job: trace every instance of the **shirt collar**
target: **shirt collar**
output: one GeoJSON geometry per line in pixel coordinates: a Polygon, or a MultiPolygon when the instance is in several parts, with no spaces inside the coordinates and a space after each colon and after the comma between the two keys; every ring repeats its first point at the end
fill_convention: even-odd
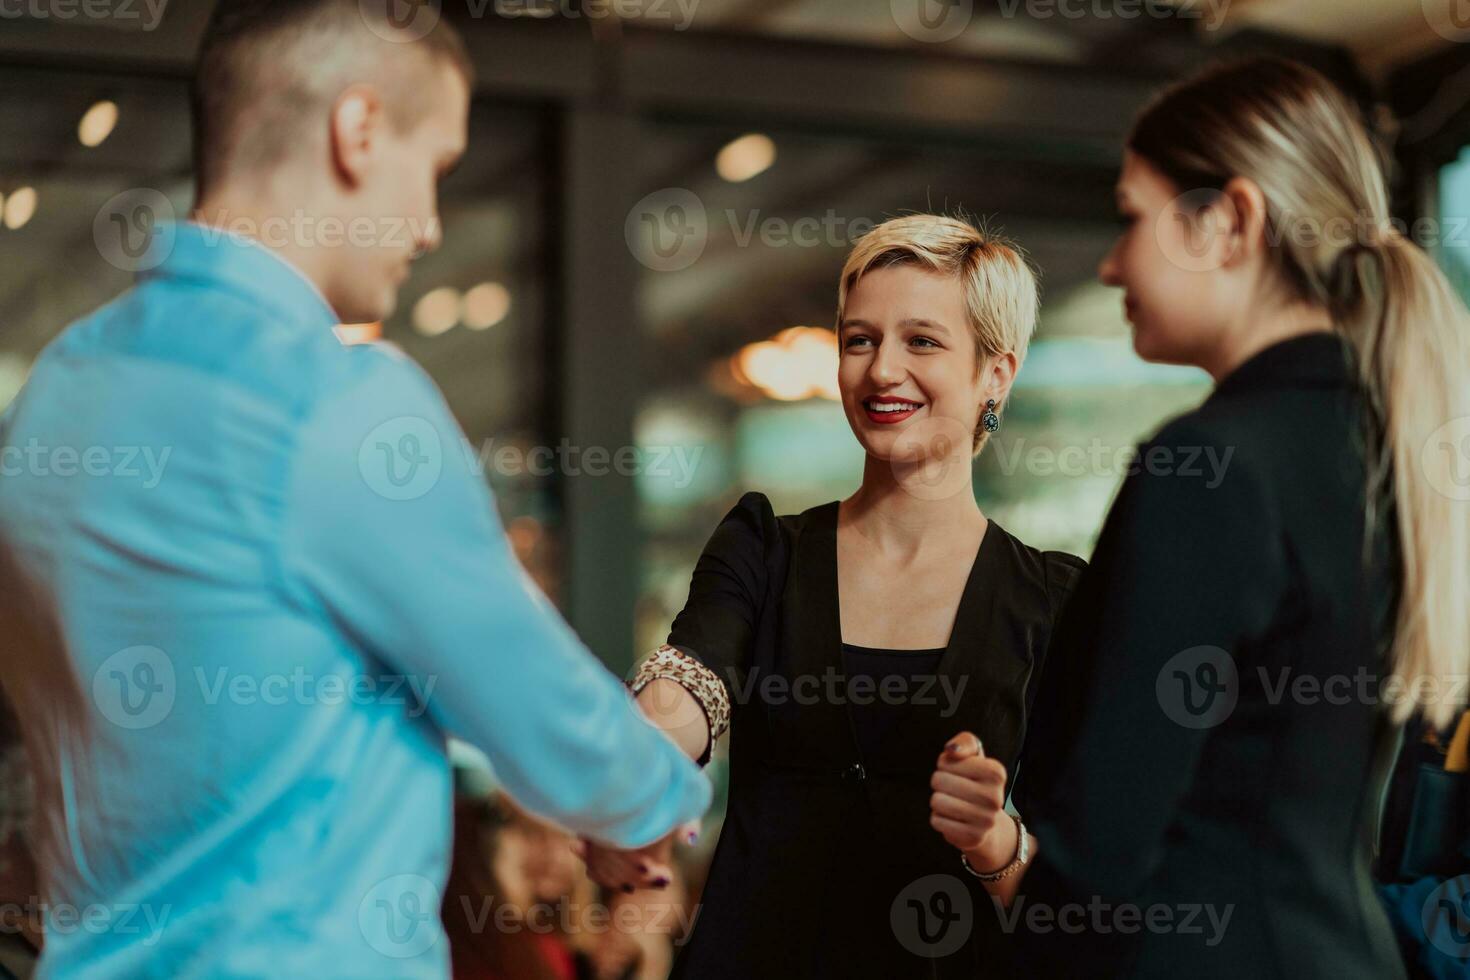
{"type": "Polygon", "coordinates": [[[1353,367],[1353,352],[1347,340],[1337,332],[1314,332],[1287,339],[1257,352],[1219,382],[1215,394],[1219,394],[1279,387],[1339,387],[1353,384],[1356,376],[1353,367]]]}
{"type": "Polygon", "coordinates": [[[253,239],[219,228],[190,222],[160,224],[154,236],[142,278],[171,278],[211,283],[226,288],[291,319],[312,326],[335,327],[339,319],[322,293],[297,267],[278,254],[253,239]]]}

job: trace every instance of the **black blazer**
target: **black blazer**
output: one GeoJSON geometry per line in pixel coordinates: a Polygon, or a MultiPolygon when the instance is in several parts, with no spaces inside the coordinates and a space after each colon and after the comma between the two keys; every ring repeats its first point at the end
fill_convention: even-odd
{"type": "Polygon", "coordinates": [[[1023,883],[1017,943],[1027,976],[1394,979],[1405,975],[1370,879],[1374,824],[1397,736],[1372,679],[1386,676],[1397,580],[1392,512],[1382,508],[1368,527],[1365,457],[1373,432],[1346,344],[1333,334],[1291,338],[1256,355],[1225,378],[1201,407],[1166,426],[1142,451],[1140,471],[1126,479],[1053,645],[1017,792],[1040,840],[1040,856],[1023,883]],[[1025,926],[1028,903],[1043,924],[1062,907],[1089,908],[1081,935],[1025,926]],[[1210,453],[1228,461],[1222,479],[1204,462],[1210,453]],[[1153,929],[1139,927],[1154,906],[1153,929]]]}
{"type": "Polygon", "coordinates": [[[1083,563],[1073,556],[1032,550],[991,521],[965,586],[951,639],[929,691],[910,687],[903,718],[872,757],[861,758],[844,695],[831,696],[825,678],[842,672],[836,548],[837,502],[778,519],[764,495],[747,493],[721,522],[696,565],[687,604],[674,623],[668,642],[716,671],[730,688],[732,700],[729,806],[691,938],[677,956],[673,978],[854,977],[976,977],[997,953],[987,894],[960,866],[958,853],[929,825],[930,775],[946,741],[965,728],[979,734],[988,753],[1011,769],[1021,746],[1035,674],[1045,657],[1054,619],[1083,563]],[[929,916],[920,935],[919,914],[929,916]]]}

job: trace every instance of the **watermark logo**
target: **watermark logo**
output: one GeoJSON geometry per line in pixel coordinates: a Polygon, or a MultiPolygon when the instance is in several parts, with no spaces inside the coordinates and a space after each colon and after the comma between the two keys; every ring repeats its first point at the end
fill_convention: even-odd
{"type": "Polygon", "coordinates": [[[933,958],[949,956],[960,949],[967,941],[973,927],[973,908],[969,892],[961,881],[952,875],[936,874],[921,878],[911,883],[896,896],[890,908],[890,924],[897,939],[904,948],[915,955],[933,958]]]}
{"type": "Polygon", "coordinates": [[[973,432],[957,419],[934,416],[927,416],[907,423],[900,423],[889,454],[889,464],[897,480],[906,492],[923,500],[943,500],[968,491],[973,455],[973,432]]]}
{"type": "Polygon", "coordinates": [[[441,15],[441,0],[359,0],[359,11],[366,26],[384,40],[397,43],[406,43],[419,40],[426,36],[438,25],[441,15]]]}
{"type": "Polygon", "coordinates": [[[904,34],[917,41],[928,43],[944,43],[957,37],[967,28],[974,16],[974,0],[890,0],[890,10],[894,23],[904,34]]]}
{"type": "Polygon", "coordinates": [[[1162,210],[1155,224],[1155,237],[1161,252],[1176,267],[1188,272],[1207,272],[1222,268],[1232,257],[1236,248],[1233,231],[1237,217],[1232,201],[1228,196],[1206,187],[1182,193],[1162,210]]]}
{"type": "Polygon", "coordinates": [[[1183,727],[1191,729],[1207,729],[1223,723],[1233,713],[1239,698],[1240,685],[1237,667],[1233,657],[1222,648],[1205,645],[1184,650],[1172,657],[1160,670],[1156,680],[1156,694],[1161,708],[1171,720],[1183,727]]]}
{"type": "Polygon", "coordinates": [[[1006,441],[992,436],[991,444],[1002,475],[1009,477],[1021,472],[1031,476],[1099,477],[1119,478],[1146,472],[1151,476],[1197,479],[1204,489],[1215,490],[1223,483],[1236,447],[1193,445],[1112,446],[1095,437],[1086,445],[1072,444],[1055,447],[1043,445],[1028,446],[1024,436],[1006,441]]]}
{"type": "Polygon", "coordinates": [[[760,668],[752,668],[743,678],[733,669],[727,670],[726,685],[735,703],[741,705],[758,702],[772,707],[792,703],[805,706],[818,704],[867,706],[876,703],[888,705],[912,705],[938,709],[939,717],[950,718],[958,711],[970,678],[967,674],[956,678],[942,674],[889,675],[879,679],[871,675],[857,674],[847,675],[829,665],[821,674],[805,673],[790,675],[774,672],[762,674],[760,668]]]}
{"type": "Polygon", "coordinates": [[[647,195],[633,206],[625,221],[625,239],[630,250],[640,263],[654,271],[666,272],[686,269],[700,258],[708,244],[709,228],[706,210],[702,201],[695,193],[685,188],[665,188],[647,195]]]}
{"type": "Polygon", "coordinates": [[[700,0],[492,0],[468,0],[467,7],[472,18],[484,17],[488,8],[499,17],[544,19],[560,17],[572,20],[617,18],[621,20],[648,23],[668,23],[675,32],[685,31],[692,25],[700,0]]]}
{"type": "Polygon", "coordinates": [[[1470,41],[1470,0],[1420,0],[1424,16],[1430,27],[1441,36],[1454,43],[1462,43],[1470,41]]]}
{"type": "Polygon", "coordinates": [[[1072,935],[1090,933],[1095,935],[1164,934],[1199,937],[1205,949],[1216,948],[1224,939],[1235,909],[1235,904],[1192,903],[1137,905],[1132,903],[1114,904],[1095,894],[1085,903],[1073,902],[1056,905],[1034,902],[1022,895],[1008,908],[996,897],[990,898],[1003,932],[1010,936],[1019,928],[1041,936],[1057,932],[1072,935]]]}
{"type": "Polygon", "coordinates": [[[92,687],[94,701],[102,715],[119,727],[130,730],[141,730],[156,726],[168,716],[174,704],[176,692],[176,676],[171,658],[161,649],[150,646],[134,646],[115,653],[102,662],[94,673],[92,687]]]}
{"type": "Polygon", "coordinates": [[[513,478],[528,476],[544,478],[559,474],[570,478],[618,476],[623,477],[645,477],[669,482],[673,489],[686,489],[692,484],[705,449],[704,445],[684,446],[623,446],[613,449],[603,446],[579,446],[564,437],[557,446],[543,445],[528,447],[513,443],[499,444],[493,436],[476,447],[466,441],[464,445],[466,467],[481,474],[513,478]]]}
{"type": "Polygon", "coordinates": [[[153,188],[133,188],[116,195],[104,204],[95,217],[93,226],[94,242],[103,259],[122,272],[136,273],[151,270],[166,260],[173,250],[176,233],[176,212],[166,196],[153,188]]]}
{"type": "Polygon", "coordinates": [[[386,956],[402,959],[420,956],[432,947],[439,937],[438,914],[441,899],[437,887],[425,877],[414,874],[402,874],[383,880],[370,890],[359,905],[358,924],[363,936],[374,949],[386,956]]]}
{"type": "Polygon", "coordinates": [[[437,483],[442,473],[443,451],[439,434],[431,423],[419,417],[403,416],[388,420],[374,428],[362,442],[358,456],[359,471],[370,489],[386,499],[400,501],[417,499],[430,491],[437,483]]]}
{"type": "Polygon", "coordinates": [[[1425,935],[1434,947],[1449,956],[1462,960],[1470,957],[1470,876],[1460,875],[1446,880],[1430,893],[1421,909],[1421,921],[1425,935]]]}
{"type": "Polygon", "coordinates": [[[173,449],[168,445],[160,449],[150,446],[82,446],[45,444],[33,436],[22,445],[0,446],[0,476],[9,477],[27,475],[42,478],[106,477],[139,481],[143,489],[152,490],[161,483],[173,449]]]}
{"type": "Polygon", "coordinates": [[[95,21],[113,21],[121,24],[141,21],[140,29],[144,32],[151,32],[157,29],[163,18],[170,0],[0,0],[0,20],[26,19],[70,22],[80,19],[95,21]]]}
{"type": "Polygon", "coordinates": [[[129,903],[91,903],[80,905],[69,903],[49,903],[34,895],[25,901],[0,903],[0,936],[13,935],[23,931],[52,936],[67,936],[79,934],[124,936],[133,937],[129,941],[150,949],[160,941],[173,909],[171,904],[160,905],[129,903]]]}
{"type": "Polygon", "coordinates": [[[1470,501],[1470,415],[1449,421],[1434,431],[1421,449],[1421,466],[1428,482],[1440,494],[1457,501],[1470,501]]]}

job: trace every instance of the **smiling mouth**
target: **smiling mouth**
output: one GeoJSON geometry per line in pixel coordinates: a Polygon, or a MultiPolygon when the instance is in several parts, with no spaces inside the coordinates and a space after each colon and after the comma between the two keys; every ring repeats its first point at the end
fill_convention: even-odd
{"type": "Polygon", "coordinates": [[[866,413],[870,420],[881,424],[892,424],[906,419],[923,407],[921,403],[906,401],[891,401],[872,399],[865,399],[862,403],[866,413]]]}

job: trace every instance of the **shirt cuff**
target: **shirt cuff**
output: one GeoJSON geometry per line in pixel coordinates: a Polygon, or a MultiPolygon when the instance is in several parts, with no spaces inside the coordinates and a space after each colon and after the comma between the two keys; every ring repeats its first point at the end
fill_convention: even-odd
{"type": "Polygon", "coordinates": [[[699,764],[707,762],[715,740],[728,729],[731,715],[731,703],[727,687],[717,674],[701,662],[676,648],[665,644],[640,663],[629,685],[635,697],[650,681],[661,679],[672,680],[685,689],[701,706],[709,726],[709,746],[699,764]]]}

